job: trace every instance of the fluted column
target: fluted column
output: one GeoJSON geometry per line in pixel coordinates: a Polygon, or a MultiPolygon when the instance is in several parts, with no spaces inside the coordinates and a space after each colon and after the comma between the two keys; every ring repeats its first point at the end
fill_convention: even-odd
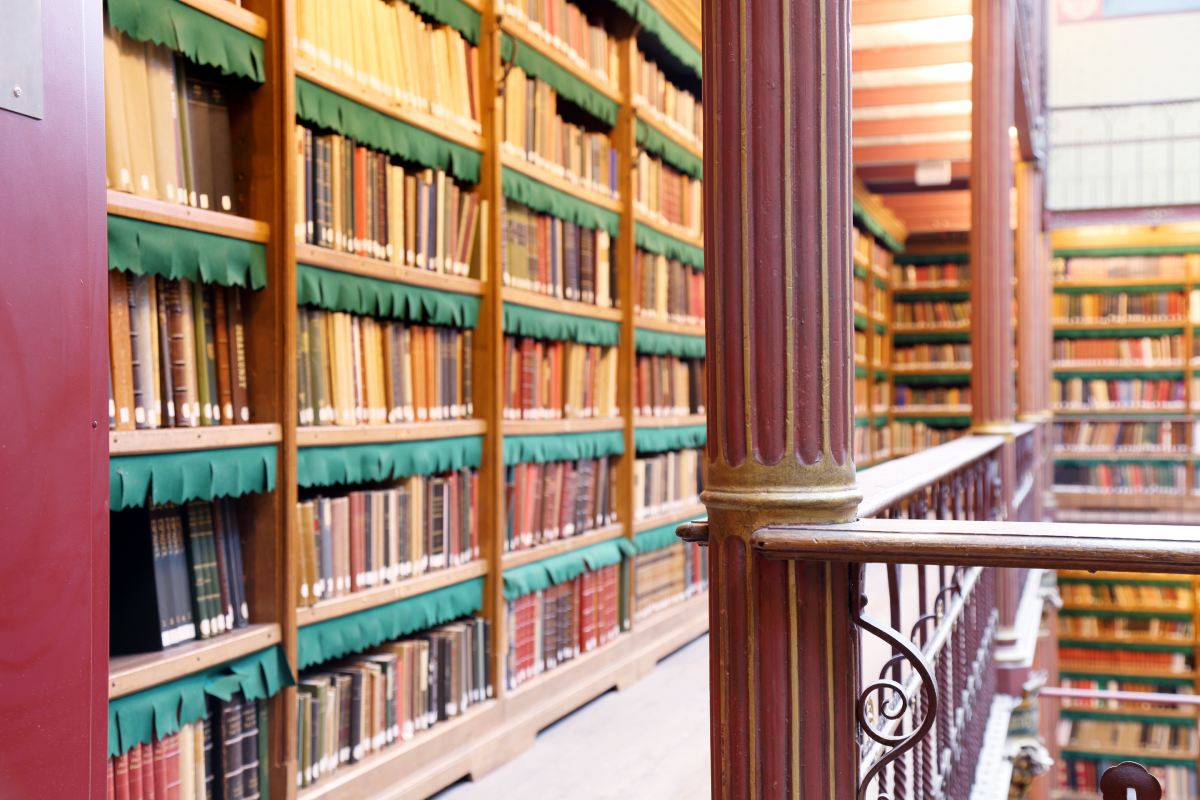
{"type": "Polygon", "coordinates": [[[749,535],[764,523],[788,521],[844,521],[854,518],[859,500],[852,459],[851,202],[849,1],[841,0],[704,0],[706,297],[709,392],[709,481],[703,499],[709,509],[713,798],[852,797],[856,771],[854,686],[857,652],[849,621],[848,569],[823,563],[769,562],[749,550],[749,535]]]}
{"type": "Polygon", "coordinates": [[[1018,414],[1023,419],[1039,419],[1044,411],[1042,386],[1048,353],[1045,348],[1044,329],[1050,326],[1049,296],[1044,296],[1042,276],[1043,265],[1042,202],[1042,173],[1035,162],[1022,161],[1016,167],[1017,225],[1015,250],[1018,300],[1017,342],[1018,348],[1018,414]]]}

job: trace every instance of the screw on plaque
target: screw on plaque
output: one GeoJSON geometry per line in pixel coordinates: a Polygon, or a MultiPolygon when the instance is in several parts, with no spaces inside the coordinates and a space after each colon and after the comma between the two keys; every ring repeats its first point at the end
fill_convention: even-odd
{"type": "Polygon", "coordinates": [[[1105,770],[1100,782],[1100,789],[1103,800],[1162,800],[1162,789],[1157,779],[1138,763],[1127,761],[1105,770]]]}

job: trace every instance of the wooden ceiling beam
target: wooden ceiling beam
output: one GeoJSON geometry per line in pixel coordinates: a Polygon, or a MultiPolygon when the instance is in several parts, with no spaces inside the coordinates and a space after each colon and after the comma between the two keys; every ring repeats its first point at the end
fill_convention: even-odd
{"type": "Polygon", "coordinates": [[[956,161],[970,158],[972,144],[968,141],[955,141],[951,142],[941,142],[857,147],[853,148],[853,161],[855,165],[890,163],[903,163],[927,160],[947,160],[956,161]]]}
{"type": "Polygon", "coordinates": [[[951,43],[862,49],[852,50],[852,65],[854,72],[891,69],[934,66],[970,62],[972,58],[970,42],[951,43]]]}
{"type": "Polygon", "coordinates": [[[853,89],[853,107],[859,108],[971,100],[971,86],[969,82],[903,86],[853,89]]]}
{"type": "Polygon", "coordinates": [[[854,0],[851,5],[852,24],[856,25],[911,21],[951,16],[968,15],[972,13],[971,0],[854,0]]]}
{"type": "Polygon", "coordinates": [[[962,131],[970,132],[971,128],[970,115],[953,115],[853,121],[853,137],[857,137],[956,132],[962,131]]]}

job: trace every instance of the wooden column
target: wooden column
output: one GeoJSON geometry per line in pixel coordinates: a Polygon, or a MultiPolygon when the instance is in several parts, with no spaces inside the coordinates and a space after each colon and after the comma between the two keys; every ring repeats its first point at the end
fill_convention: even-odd
{"type": "Polygon", "coordinates": [[[702,498],[709,510],[710,565],[712,786],[714,798],[853,797],[857,764],[854,712],[857,648],[849,620],[848,568],[822,563],[764,561],[749,551],[749,534],[769,521],[844,521],[854,518],[859,500],[852,457],[851,205],[849,1],[841,0],[704,0],[705,108],[705,232],[709,382],[709,484],[702,498]]]}
{"type": "MultiPolygon", "coordinates": [[[[1022,421],[1036,423],[1040,430],[1035,434],[1042,449],[1048,447],[1049,421],[1044,396],[1050,370],[1050,350],[1046,347],[1045,332],[1051,328],[1051,295],[1047,292],[1044,281],[1043,234],[1042,173],[1036,161],[1023,161],[1016,165],[1017,224],[1015,249],[1018,299],[1017,303],[1018,389],[1017,398],[1018,416],[1022,421]]],[[[1036,474],[1033,492],[1033,519],[1041,519],[1043,512],[1043,483],[1040,474],[1036,474]]]]}

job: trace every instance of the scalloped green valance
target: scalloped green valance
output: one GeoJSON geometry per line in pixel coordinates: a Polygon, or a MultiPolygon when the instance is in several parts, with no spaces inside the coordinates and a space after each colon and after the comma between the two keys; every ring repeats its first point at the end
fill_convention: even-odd
{"type": "Polygon", "coordinates": [[[256,290],[263,288],[268,280],[264,244],[109,214],[107,219],[108,269],[140,275],[153,275],[168,279],[186,279],[193,282],[245,287],[256,290]]]}
{"type": "Polygon", "coordinates": [[[275,487],[277,454],[275,444],[242,447],[135,455],[115,456],[110,459],[110,508],[114,511],[143,506],[148,501],[153,505],[230,497],[272,491],[275,487]]]}
{"type": "MultiPolygon", "coordinates": [[[[685,520],[682,520],[637,533],[634,539],[634,544],[638,554],[642,554],[656,551],[675,544],[682,544],[683,542],[676,534],[676,530],[685,520]]],[[[700,519],[706,515],[701,514],[695,518],[700,519]]]]}
{"type": "Polygon", "coordinates": [[[693,425],[691,426],[655,427],[638,427],[635,431],[636,452],[640,455],[705,446],[707,438],[707,425],[693,425]]]}
{"type": "Polygon", "coordinates": [[[298,633],[298,669],[302,669],[353,653],[475,613],[483,607],[484,578],[476,578],[391,603],[301,627],[298,633]]]}
{"type": "Polygon", "coordinates": [[[904,249],[903,245],[884,229],[882,225],[867,213],[866,209],[856,200],[853,200],[853,217],[861,225],[881,244],[886,247],[894,253],[902,253],[904,249]]]}
{"type": "Polygon", "coordinates": [[[478,44],[480,29],[480,13],[460,0],[406,0],[410,5],[419,12],[458,31],[473,45],[478,44]]]}
{"type": "Polygon", "coordinates": [[[473,184],[479,181],[481,154],[477,151],[453,142],[351,100],[300,77],[296,78],[296,113],[299,118],[311,124],[338,132],[368,146],[427,167],[443,170],[458,179],[473,184]]]}
{"type": "Polygon", "coordinates": [[[547,340],[570,341],[599,346],[615,346],[619,344],[620,326],[617,322],[540,309],[506,301],[503,305],[503,330],[506,334],[547,340]]]}
{"type": "Polygon", "coordinates": [[[934,343],[964,343],[969,341],[970,331],[905,331],[903,332],[893,332],[893,344],[934,343]]]}
{"type": "Polygon", "coordinates": [[[107,0],[109,20],[114,27],[138,41],[150,41],[181,53],[195,63],[214,67],[227,75],[236,75],[261,83],[265,81],[263,40],[177,0],[107,0]]]}
{"type": "Polygon", "coordinates": [[[1150,324],[1142,328],[1120,328],[1103,326],[1101,322],[1102,327],[1095,328],[1073,329],[1054,328],[1053,335],[1055,339],[1116,339],[1153,337],[1183,333],[1185,325],[1181,324],[1156,325],[1150,324]]]}
{"type": "Polygon", "coordinates": [[[482,462],[482,437],[477,435],[426,440],[298,448],[297,475],[298,485],[305,488],[364,483],[391,480],[412,475],[434,475],[469,467],[479,467],[482,462]]]}
{"type": "Polygon", "coordinates": [[[1119,371],[1091,370],[1084,368],[1075,369],[1071,368],[1059,369],[1055,368],[1053,372],[1055,379],[1074,378],[1109,380],[1134,379],[1150,380],[1157,379],[1177,379],[1182,380],[1185,374],[1184,369],[1168,370],[1146,370],[1132,369],[1119,371]]]}
{"type": "Polygon", "coordinates": [[[704,253],[702,248],[682,241],[639,222],[635,226],[635,238],[637,248],[680,261],[691,266],[697,270],[704,270],[704,253]]]}
{"type": "Polygon", "coordinates": [[[1071,295],[1092,294],[1143,294],[1178,291],[1183,291],[1185,287],[1184,283],[1172,284],[1126,285],[1088,285],[1085,280],[1078,285],[1067,286],[1057,285],[1052,289],[1055,294],[1071,295]]]}
{"type": "Polygon", "coordinates": [[[507,34],[503,34],[501,46],[501,58],[505,63],[512,62],[529,76],[543,81],[553,87],[557,94],[608,125],[615,125],[619,108],[618,103],[603,94],[526,43],[517,41],[507,34]]]}
{"type": "Polygon", "coordinates": [[[503,167],[502,190],[506,198],[540,213],[548,214],[590,229],[603,229],[613,236],[617,235],[619,227],[619,214],[552,187],[509,167],[503,167]]]}
{"type": "Polygon", "coordinates": [[[706,354],[706,342],[704,336],[695,336],[638,328],[635,332],[635,342],[636,352],[640,354],[661,355],[673,355],[681,358],[694,359],[703,359],[706,354]]]}
{"type": "Polygon", "coordinates": [[[618,537],[507,570],[503,574],[505,600],[511,600],[571,580],[587,571],[595,570],[618,563],[627,555],[633,555],[636,551],[633,543],[623,536],[618,537]]]}
{"type": "Polygon", "coordinates": [[[657,9],[646,0],[613,0],[614,4],[628,13],[639,23],[642,31],[654,37],[671,56],[678,60],[683,67],[695,74],[696,78],[702,78],[702,59],[700,51],[659,13],[657,9]]]}
{"type": "Polygon", "coordinates": [[[944,290],[928,290],[915,292],[905,292],[893,298],[895,302],[901,302],[944,301],[951,302],[969,300],[969,291],[955,290],[950,291],[944,290]]]}
{"type": "Polygon", "coordinates": [[[297,267],[297,300],[299,304],[381,318],[393,318],[415,323],[473,329],[477,325],[480,297],[336,271],[301,263],[297,267]]]}
{"type": "Polygon", "coordinates": [[[703,160],[661,132],[654,126],[639,119],[636,126],[636,143],[648,152],[660,158],[666,163],[695,179],[703,179],[703,160]]]}
{"type": "Polygon", "coordinates": [[[207,713],[207,695],[227,701],[240,691],[244,699],[251,701],[270,697],[294,682],[282,648],[276,644],[266,649],[139,692],[110,700],[108,707],[108,756],[118,756],[140,744],[147,744],[179,731],[182,727],[205,717],[207,713]]]}
{"type": "Polygon", "coordinates": [[[969,265],[969,253],[958,252],[960,253],[906,253],[897,255],[893,262],[898,265],[909,265],[918,266],[923,265],[954,264],[969,265]]]}
{"type": "Polygon", "coordinates": [[[541,463],[620,455],[624,453],[624,431],[618,430],[593,431],[577,433],[505,436],[503,443],[503,461],[505,466],[526,463],[541,463]]]}
{"type": "Polygon", "coordinates": [[[941,386],[960,386],[969,385],[971,381],[971,376],[969,371],[961,373],[897,373],[894,377],[894,381],[897,385],[920,386],[932,385],[941,386]]]}
{"type": "Polygon", "coordinates": [[[964,428],[971,425],[971,418],[966,416],[922,416],[916,415],[910,416],[896,416],[894,421],[900,423],[921,423],[930,428],[964,428]]]}
{"type": "Polygon", "coordinates": [[[1181,245],[1139,246],[1096,248],[1060,248],[1052,251],[1055,258],[1089,257],[1152,256],[1200,253],[1200,243],[1181,245]]]}

